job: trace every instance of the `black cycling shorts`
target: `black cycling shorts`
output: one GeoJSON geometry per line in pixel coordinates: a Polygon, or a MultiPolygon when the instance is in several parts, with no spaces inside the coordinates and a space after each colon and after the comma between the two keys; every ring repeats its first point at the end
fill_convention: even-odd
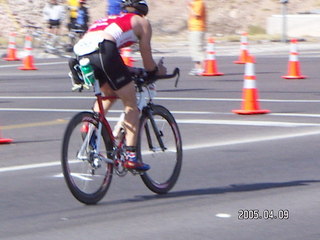
{"type": "Polygon", "coordinates": [[[117,90],[121,88],[131,82],[131,75],[129,71],[127,66],[125,65],[117,47],[115,43],[109,40],[105,40],[99,44],[99,50],[96,51],[87,55],[81,56],[80,59],[84,57],[88,57],[92,66],[94,70],[96,79],[98,79],[101,86],[107,82],[113,90],[117,90]]]}
{"type": "Polygon", "coordinates": [[[50,19],[48,22],[49,28],[51,29],[56,27],[56,28],[60,27],[61,23],[60,20],[54,20],[50,19]]]}

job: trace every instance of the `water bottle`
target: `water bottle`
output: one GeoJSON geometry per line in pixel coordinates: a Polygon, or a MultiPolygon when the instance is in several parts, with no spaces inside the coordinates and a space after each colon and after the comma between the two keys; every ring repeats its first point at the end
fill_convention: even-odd
{"type": "Polygon", "coordinates": [[[91,86],[94,84],[95,80],[94,72],[92,67],[88,58],[82,58],[79,62],[81,71],[83,76],[84,81],[86,85],[91,86]]]}

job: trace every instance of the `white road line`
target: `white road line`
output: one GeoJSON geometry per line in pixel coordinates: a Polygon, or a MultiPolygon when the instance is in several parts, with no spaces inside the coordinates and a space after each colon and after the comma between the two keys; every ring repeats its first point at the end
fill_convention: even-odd
{"type": "MultiPolygon", "coordinates": [[[[175,119],[180,124],[201,124],[224,125],[231,125],[254,126],[281,127],[293,127],[320,126],[320,123],[299,123],[291,122],[269,121],[261,121],[257,120],[253,121],[237,120],[218,120],[211,118],[213,119],[175,119]]],[[[11,111],[16,112],[20,111],[31,112],[69,112],[75,113],[83,111],[90,111],[90,109],[56,109],[34,108],[0,108],[0,112],[3,111],[11,111]]],[[[234,115],[233,113],[221,112],[199,111],[170,111],[175,115],[183,114],[192,115],[234,115]]],[[[267,115],[275,116],[298,117],[303,117],[320,118],[320,114],[310,114],[288,113],[271,113],[267,115]]],[[[108,121],[118,121],[120,117],[108,117],[108,121]]],[[[110,113],[121,113],[123,110],[110,110],[110,113]]]]}
{"type": "Polygon", "coordinates": [[[295,127],[316,126],[320,126],[320,124],[314,123],[302,123],[286,122],[266,121],[254,121],[234,120],[218,120],[198,119],[176,119],[177,123],[182,124],[182,123],[191,124],[204,124],[225,125],[233,125],[252,126],[256,126],[277,127],[295,127]]]}
{"type": "MultiPolygon", "coordinates": [[[[74,112],[89,111],[93,111],[89,109],[57,109],[39,108],[0,108],[0,111],[4,111],[19,112],[23,111],[28,112],[74,112]]],[[[109,112],[119,113],[123,111],[121,110],[110,110],[109,112]]]]}
{"type": "Polygon", "coordinates": [[[209,148],[227,146],[232,145],[243,144],[247,144],[257,142],[269,141],[273,141],[292,138],[303,137],[311,136],[320,134],[320,130],[311,130],[299,133],[296,133],[288,134],[269,136],[255,137],[243,139],[243,138],[235,140],[231,140],[222,142],[211,143],[203,144],[196,144],[183,147],[183,150],[192,150],[204,148],[209,148]]]}
{"type": "MultiPolygon", "coordinates": [[[[0,108],[0,111],[11,111],[15,112],[15,111],[40,112],[75,112],[88,111],[92,111],[89,109],[55,109],[37,108],[0,108]]],[[[171,111],[172,113],[181,114],[214,114],[214,112],[206,111],[171,111]]],[[[109,112],[114,113],[120,113],[124,111],[122,110],[109,110],[109,112]]]]}
{"type": "Polygon", "coordinates": [[[60,165],[60,162],[47,162],[45,163],[41,163],[25,165],[13,166],[0,168],[0,173],[3,172],[9,172],[25,170],[40,168],[49,167],[60,165]]]}
{"type": "MultiPolygon", "coordinates": [[[[58,62],[44,63],[37,63],[38,66],[52,65],[65,64],[68,62],[66,61],[62,62],[58,62]]],[[[3,68],[16,67],[20,66],[22,64],[11,64],[9,65],[1,65],[0,68],[3,68]]]]}
{"type": "MultiPolygon", "coordinates": [[[[234,102],[235,101],[237,102],[240,101],[244,100],[242,99],[221,98],[183,98],[161,97],[157,97],[154,99],[161,100],[171,100],[190,101],[223,101],[227,102],[230,101],[234,102]]],[[[320,100],[316,100],[294,99],[259,99],[259,102],[279,102],[302,103],[319,103],[320,101],[320,100]]]]}
{"type": "MultiPolygon", "coordinates": [[[[191,145],[183,146],[184,151],[200,149],[205,148],[210,148],[227,146],[231,145],[244,144],[267,141],[273,141],[291,138],[304,137],[316,135],[320,135],[320,130],[316,131],[312,130],[314,131],[304,131],[306,132],[288,134],[268,136],[264,137],[255,137],[243,139],[244,138],[232,140],[220,142],[214,142],[203,144],[195,144],[191,145]]],[[[59,160],[55,162],[51,162],[34,164],[14,166],[0,168],[0,173],[17,171],[33,169],[49,167],[58,166],[61,164],[59,160]]]]}
{"type": "Polygon", "coordinates": [[[55,100],[60,99],[77,99],[75,100],[84,99],[95,99],[95,96],[0,96],[0,99],[23,99],[27,100],[34,99],[34,100],[41,99],[50,99],[55,100]]]}
{"type": "Polygon", "coordinates": [[[232,216],[230,214],[224,213],[219,213],[215,215],[216,217],[223,218],[229,218],[232,216]]]}
{"type": "MultiPolygon", "coordinates": [[[[252,126],[278,127],[316,127],[320,126],[320,123],[299,123],[291,122],[269,121],[263,121],[255,120],[257,121],[234,120],[227,120],[205,119],[181,119],[177,118],[176,121],[180,124],[197,124],[220,125],[229,125],[252,126]]],[[[86,109],[55,109],[21,108],[0,108],[0,111],[21,111],[44,112],[70,112],[91,111],[86,109]]],[[[212,115],[217,114],[230,115],[233,113],[225,113],[205,112],[199,111],[201,112],[193,111],[170,111],[174,114],[206,115],[212,115]]],[[[107,117],[108,121],[113,122],[119,120],[119,117],[107,117]]],[[[111,110],[110,113],[121,113],[123,110],[111,110]]],[[[310,117],[320,117],[320,114],[316,115],[314,114],[310,114],[310,117]]],[[[299,117],[299,114],[290,114],[287,116],[292,116],[299,117]]],[[[308,114],[302,114],[301,117],[308,117],[308,114]]],[[[284,116],[284,114],[280,114],[280,116],[284,116]]]]}
{"type": "MultiPolygon", "coordinates": [[[[77,100],[82,99],[95,99],[95,97],[93,96],[0,96],[0,99],[55,99],[53,100],[60,99],[73,99],[77,100]]],[[[156,97],[155,100],[186,101],[211,101],[238,102],[243,100],[244,99],[232,98],[197,98],[189,97],[191,98],[175,97],[156,97]]],[[[259,99],[260,102],[279,102],[288,103],[286,102],[293,103],[320,103],[320,100],[316,100],[296,99],[259,99]]]]}

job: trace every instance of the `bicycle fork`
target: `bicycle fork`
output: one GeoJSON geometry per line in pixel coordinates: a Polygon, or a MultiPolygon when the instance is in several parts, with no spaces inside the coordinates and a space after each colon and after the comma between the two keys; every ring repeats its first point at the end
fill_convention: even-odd
{"type": "MultiPolygon", "coordinates": [[[[149,121],[150,119],[151,124],[160,147],[162,151],[165,151],[167,149],[164,145],[162,138],[163,136],[163,132],[158,128],[157,123],[156,123],[152,114],[152,110],[150,109],[146,110],[149,121]]],[[[145,128],[146,136],[148,141],[149,149],[154,152],[156,152],[156,147],[153,145],[151,136],[150,131],[149,125],[147,124],[146,123],[145,128]]]]}

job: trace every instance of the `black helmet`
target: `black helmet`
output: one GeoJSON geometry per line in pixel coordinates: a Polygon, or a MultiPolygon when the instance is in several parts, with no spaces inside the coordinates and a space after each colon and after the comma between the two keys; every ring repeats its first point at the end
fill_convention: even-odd
{"type": "Polygon", "coordinates": [[[138,12],[139,14],[144,15],[144,16],[148,14],[148,6],[146,1],[144,0],[122,0],[121,6],[122,8],[123,9],[127,7],[131,7],[135,8],[138,12]]]}

